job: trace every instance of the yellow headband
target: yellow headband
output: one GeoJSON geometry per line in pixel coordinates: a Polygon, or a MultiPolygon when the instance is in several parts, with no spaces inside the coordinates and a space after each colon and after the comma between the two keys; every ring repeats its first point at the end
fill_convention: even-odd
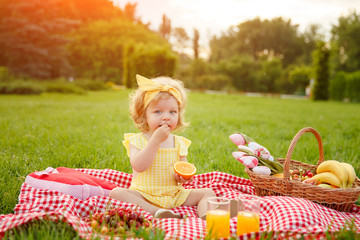
{"type": "Polygon", "coordinates": [[[144,107],[146,108],[153,98],[160,92],[167,92],[171,94],[176,98],[180,105],[182,104],[182,100],[181,93],[175,88],[168,85],[163,85],[159,83],[149,79],[137,74],[136,76],[137,82],[139,86],[140,89],[146,92],[144,98],[144,107]]]}

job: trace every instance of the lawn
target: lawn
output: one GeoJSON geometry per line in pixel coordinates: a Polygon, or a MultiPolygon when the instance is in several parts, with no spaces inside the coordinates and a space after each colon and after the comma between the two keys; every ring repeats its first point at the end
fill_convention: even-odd
{"type": "MultiPolygon", "coordinates": [[[[0,214],[13,213],[21,185],[28,174],[34,171],[42,170],[50,166],[55,168],[61,166],[72,168],[94,168],[98,169],[109,168],[129,173],[131,169],[125,150],[121,143],[124,133],[137,131],[128,115],[128,90],[117,91],[91,92],[83,95],[45,94],[34,96],[0,96],[0,167],[2,171],[0,175],[0,214]]],[[[324,147],[325,159],[334,159],[352,164],[360,177],[359,155],[360,137],[360,105],[351,103],[329,102],[313,102],[309,100],[270,98],[262,97],[248,97],[241,95],[208,94],[193,92],[189,94],[189,101],[185,118],[190,122],[190,126],[178,134],[186,137],[193,141],[189,151],[188,160],[196,165],[199,173],[214,171],[220,171],[248,178],[244,167],[230,155],[237,148],[229,139],[229,135],[238,131],[245,133],[270,150],[275,157],[285,157],[289,145],[294,135],[304,127],[310,126],[316,129],[322,137],[324,147]]],[[[318,146],[315,138],[310,132],[299,139],[291,158],[307,163],[315,164],[318,159],[318,146]]]]}

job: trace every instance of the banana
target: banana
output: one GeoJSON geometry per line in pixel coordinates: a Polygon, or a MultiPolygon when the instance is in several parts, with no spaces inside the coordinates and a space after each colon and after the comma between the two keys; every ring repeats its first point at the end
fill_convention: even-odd
{"type": "Polygon", "coordinates": [[[339,162],[335,160],[329,160],[322,162],[317,168],[317,170],[316,170],[318,174],[321,173],[331,172],[331,173],[335,174],[340,181],[341,182],[340,187],[342,188],[346,188],[348,183],[348,176],[349,176],[348,172],[343,165],[339,162]]]}
{"type": "Polygon", "coordinates": [[[348,177],[347,186],[349,188],[351,188],[354,181],[355,181],[356,175],[355,171],[352,165],[351,165],[347,163],[341,162],[341,165],[346,169],[348,173],[348,177]]]}
{"type": "Polygon", "coordinates": [[[342,186],[342,182],[339,179],[334,173],[330,172],[324,172],[317,174],[312,177],[312,179],[314,179],[318,180],[318,183],[325,183],[336,186],[336,187],[340,187],[342,186]]]}
{"type": "Polygon", "coordinates": [[[331,185],[324,183],[317,185],[318,186],[325,188],[332,188],[331,185]]]}

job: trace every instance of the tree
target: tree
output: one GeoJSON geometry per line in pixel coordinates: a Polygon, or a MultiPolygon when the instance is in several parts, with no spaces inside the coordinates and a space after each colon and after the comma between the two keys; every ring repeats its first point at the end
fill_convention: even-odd
{"type": "Polygon", "coordinates": [[[70,66],[67,60],[64,46],[69,40],[63,35],[78,23],[69,19],[64,18],[59,0],[37,1],[39,0],[15,0],[6,2],[4,6],[7,9],[2,14],[0,21],[0,51],[2,55],[0,58],[0,65],[8,66],[13,74],[42,78],[55,78],[64,75],[68,75],[70,70],[70,66]]]}
{"type": "Polygon", "coordinates": [[[314,60],[315,76],[315,80],[314,85],[312,91],[312,96],[313,100],[327,100],[329,96],[329,63],[330,51],[326,45],[325,42],[321,41],[318,44],[317,49],[314,53],[314,60]]]}
{"type": "Polygon", "coordinates": [[[141,19],[136,17],[136,11],[137,3],[131,4],[132,3],[127,3],[125,6],[124,11],[124,15],[126,20],[131,21],[138,22],[142,22],[139,20],[141,19]]]}
{"type": "Polygon", "coordinates": [[[298,33],[298,25],[293,25],[290,19],[286,20],[280,17],[265,21],[264,20],[265,33],[265,37],[262,39],[263,43],[263,48],[268,50],[269,53],[274,52],[274,55],[282,59],[282,63],[285,67],[290,64],[295,63],[297,59],[303,54],[303,47],[304,43],[302,38],[298,33]]]}
{"type": "Polygon", "coordinates": [[[198,30],[194,28],[193,46],[194,56],[195,59],[198,59],[199,57],[199,32],[198,30]]]}
{"type": "Polygon", "coordinates": [[[181,51],[179,52],[183,52],[182,50],[186,48],[187,47],[187,43],[189,40],[190,39],[186,32],[184,28],[180,27],[176,27],[173,31],[173,35],[175,39],[175,46],[181,51]]]}
{"type": "Polygon", "coordinates": [[[289,78],[290,82],[294,85],[295,88],[297,93],[300,93],[305,94],[306,87],[309,85],[311,77],[312,71],[311,67],[305,66],[295,66],[289,73],[289,78]]]}
{"type": "Polygon", "coordinates": [[[259,63],[253,59],[251,55],[243,55],[241,56],[235,56],[231,59],[225,60],[220,61],[218,68],[219,73],[227,75],[232,81],[232,85],[237,89],[243,91],[253,91],[256,87],[259,77],[259,72],[261,71],[261,67],[259,63]]]}
{"type": "Polygon", "coordinates": [[[172,75],[173,71],[172,65],[174,61],[172,54],[171,48],[168,42],[142,24],[131,21],[125,21],[121,19],[114,19],[110,21],[96,21],[91,24],[84,25],[70,35],[74,40],[68,44],[67,48],[70,54],[69,60],[74,69],[75,76],[79,77],[96,78],[105,81],[113,81],[130,87],[134,86],[132,81],[136,73],[148,76],[159,75],[172,75]],[[154,62],[157,62],[160,66],[156,66],[154,62]]]}
{"type": "Polygon", "coordinates": [[[338,24],[333,26],[332,31],[332,40],[335,44],[336,53],[338,61],[337,62],[337,69],[349,72],[359,70],[360,68],[360,44],[359,46],[360,38],[360,15],[353,11],[347,16],[343,16],[338,19],[338,24]]]}
{"type": "Polygon", "coordinates": [[[257,89],[255,90],[262,92],[268,92],[272,93],[276,91],[275,85],[275,81],[280,78],[282,70],[282,68],[281,59],[277,58],[273,58],[270,60],[264,60],[260,63],[262,63],[262,67],[261,76],[259,80],[259,85],[258,83],[256,87],[257,89]]]}
{"type": "Polygon", "coordinates": [[[301,61],[304,65],[310,65],[312,62],[312,54],[315,49],[316,49],[316,45],[318,41],[324,41],[325,37],[324,35],[320,33],[320,26],[315,24],[311,24],[313,25],[308,26],[305,30],[301,37],[302,37],[304,43],[303,46],[303,53],[301,61]]]}
{"type": "Polygon", "coordinates": [[[162,16],[162,22],[159,28],[159,32],[162,37],[167,40],[169,39],[171,31],[171,21],[164,13],[162,16]]]}
{"type": "Polygon", "coordinates": [[[218,62],[224,59],[232,58],[231,57],[235,54],[239,52],[239,51],[236,44],[234,44],[235,39],[235,35],[236,33],[234,27],[230,27],[227,33],[222,33],[221,37],[213,36],[209,43],[209,46],[211,50],[211,53],[209,59],[210,62],[218,62]]]}
{"type": "Polygon", "coordinates": [[[219,61],[221,59],[230,58],[237,54],[246,55],[250,55],[255,59],[267,57],[270,58],[275,57],[280,58],[284,67],[296,62],[304,53],[306,44],[303,37],[298,32],[298,25],[293,25],[290,20],[285,20],[280,17],[269,20],[262,20],[259,18],[243,22],[234,27],[230,28],[227,33],[224,34],[219,38],[214,37],[210,42],[211,54],[211,60],[219,61]]]}
{"type": "MultiPolygon", "coordinates": [[[[112,1],[106,0],[60,0],[59,3],[62,13],[62,14],[68,18],[77,19],[81,20],[82,23],[87,23],[93,21],[100,20],[109,20],[115,18],[125,18],[126,15],[121,8],[115,7],[112,1]]],[[[128,10],[126,5],[124,10],[128,10]]]]}
{"type": "Polygon", "coordinates": [[[240,24],[236,27],[236,32],[235,39],[237,47],[237,52],[244,54],[250,54],[256,60],[259,52],[265,49],[264,41],[269,38],[265,39],[266,33],[263,22],[258,17],[253,20],[244,22],[240,24]]]}
{"type": "Polygon", "coordinates": [[[297,82],[292,82],[288,76],[289,71],[296,65],[302,65],[306,66],[312,64],[312,53],[316,48],[316,42],[324,37],[318,31],[318,26],[314,25],[307,29],[303,34],[299,32],[298,25],[290,23],[291,21],[279,17],[268,20],[262,20],[258,18],[240,23],[236,26],[229,28],[227,32],[223,33],[220,37],[214,36],[211,40],[209,44],[211,50],[210,61],[214,64],[231,66],[235,64],[233,59],[242,59],[239,65],[246,66],[253,70],[258,71],[257,74],[248,73],[244,70],[242,74],[242,80],[238,80],[240,73],[233,74],[237,71],[231,71],[226,74],[233,80],[233,84],[236,88],[247,91],[271,91],[293,93],[297,88],[302,89],[304,84],[297,82]]]}

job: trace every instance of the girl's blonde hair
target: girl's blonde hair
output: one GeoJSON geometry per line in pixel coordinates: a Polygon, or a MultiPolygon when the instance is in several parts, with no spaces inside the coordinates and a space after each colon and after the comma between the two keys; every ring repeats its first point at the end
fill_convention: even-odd
{"type": "MultiPolygon", "coordinates": [[[[130,115],[134,122],[134,123],[139,130],[143,132],[147,132],[149,130],[149,126],[146,119],[146,109],[144,103],[144,97],[146,92],[138,88],[135,92],[130,95],[130,105],[129,109],[130,115]]],[[[169,77],[158,77],[156,78],[150,79],[165,86],[166,85],[170,86],[176,89],[180,92],[182,100],[181,105],[179,102],[179,117],[178,124],[175,129],[182,128],[188,126],[189,124],[185,122],[184,117],[185,108],[187,101],[187,97],[185,89],[183,84],[181,81],[173,79],[169,77]]],[[[156,102],[162,97],[167,96],[172,96],[172,94],[168,92],[159,92],[150,102],[156,102]]]]}

